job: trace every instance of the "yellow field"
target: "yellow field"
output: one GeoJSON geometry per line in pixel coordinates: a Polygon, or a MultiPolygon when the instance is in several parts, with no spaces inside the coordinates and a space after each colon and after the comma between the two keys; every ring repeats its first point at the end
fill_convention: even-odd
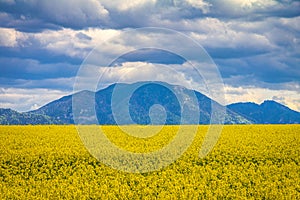
{"type": "MultiPolygon", "coordinates": [[[[224,126],[222,134],[216,146],[211,153],[202,160],[198,156],[201,145],[208,126],[200,126],[197,134],[191,146],[177,161],[161,170],[147,173],[128,173],[113,169],[105,165],[90,155],[83,145],[74,126],[0,126],[0,199],[135,199],[224,199],[300,199],[300,125],[235,125],[233,126],[224,126]]],[[[137,152],[147,152],[157,150],[170,142],[179,128],[175,126],[165,126],[158,135],[145,139],[138,139],[124,134],[116,127],[108,126],[104,128],[107,137],[117,145],[128,151],[137,152]]],[[[143,128],[131,126],[131,130],[138,130],[143,128]]]]}

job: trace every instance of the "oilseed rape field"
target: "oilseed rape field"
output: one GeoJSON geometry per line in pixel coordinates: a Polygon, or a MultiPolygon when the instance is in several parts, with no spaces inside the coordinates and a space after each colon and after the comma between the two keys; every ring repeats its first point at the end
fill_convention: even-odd
{"type": "MultiPolygon", "coordinates": [[[[212,151],[204,158],[199,158],[199,150],[209,126],[202,125],[198,127],[196,135],[188,149],[174,162],[160,170],[142,173],[130,173],[115,169],[94,158],[84,146],[75,126],[69,125],[63,126],[51,125],[45,126],[0,126],[0,199],[300,199],[300,125],[224,125],[221,136],[212,151]]],[[[178,127],[174,126],[164,126],[158,134],[147,138],[137,138],[125,134],[116,126],[102,127],[107,137],[116,145],[127,151],[136,152],[150,152],[162,148],[174,138],[178,127]]],[[[127,128],[134,130],[143,129],[132,126],[127,128]]],[[[148,126],[144,131],[150,130],[152,126],[148,126]]]]}

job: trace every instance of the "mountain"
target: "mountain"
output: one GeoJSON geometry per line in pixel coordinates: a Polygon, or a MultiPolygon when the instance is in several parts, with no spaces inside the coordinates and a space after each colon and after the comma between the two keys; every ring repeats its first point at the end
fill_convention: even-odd
{"type": "MultiPolygon", "coordinates": [[[[95,93],[88,91],[83,91],[67,96],[63,97],[29,113],[51,116],[55,120],[65,124],[70,124],[74,123],[73,114],[73,110],[75,115],[80,116],[79,123],[84,124],[148,124],[152,123],[157,124],[164,124],[164,121],[158,120],[165,117],[165,124],[194,124],[198,123],[203,124],[210,124],[211,105],[215,106],[217,112],[226,108],[202,94],[198,92],[190,90],[184,87],[160,82],[137,82],[139,83],[127,84],[120,83],[111,85],[104,89],[100,90],[95,93]],[[200,106],[198,109],[193,107],[195,104],[185,104],[185,121],[181,122],[181,106],[176,97],[171,91],[176,91],[182,98],[191,99],[194,93],[197,102],[200,106]],[[149,117],[149,110],[152,111],[151,107],[157,104],[163,106],[165,111],[165,116],[162,115],[163,110],[158,110],[151,112],[149,117]],[[200,111],[200,117],[199,121],[195,121],[193,114],[196,110],[200,111]],[[72,110],[72,98],[75,102],[78,108],[72,110]],[[112,103],[114,103],[114,110],[118,111],[113,114],[112,103]],[[128,95],[126,91],[132,91],[132,95],[128,95]],[[117,103],[112,102],[112,95],[117,103]]],[[[230,124],[246,124],[252,122],[245,118],[227,109],[225,116],[225,123],[230,124]]]]}
{"type": "Polygon", "coordinates": [[[27,113],[20,113],[16,111],[9,109],[4,109],[0,108],[0,124],[5,125],[19,125],[38,124],[55,124],[60,123],[48,116],[44,115],[27,113]]]}
{"type": "Polygon", "coordinates": [[[253,103],[236,103],[225,107],[199,92],[191,90],[181,86],[158,82],[140,82],[129,84],[118,83],[109,86],[96,92],[86,91],[81,91],[71,95],[65,96],[49,103],[38,109],[24,113],[20,113],[9,109],[0,109],[0,124],[100,124],[198,124],[220,123],[225,117],[225,124],[248,124],[252,123],[259,124],[289,124],[300,123],[300,113],[292,110],[274,101],[266,101],[260,105],[253,103]],[[210,119],[213,114],[214,116],[213,120],[210,119]],[[197,103],[200,106],[196,107],[197,103]]]}
{"type": "Polygon", "coordinates": [[[259,105],[254,103],[237,103],[226,106],[231,110],[241,115],[257,124],[299,124],[300,122],[300,113],[292,110],[289,108],[285,106],[274,101],[268,100],[263,102],[263,103],[259,105]]]}

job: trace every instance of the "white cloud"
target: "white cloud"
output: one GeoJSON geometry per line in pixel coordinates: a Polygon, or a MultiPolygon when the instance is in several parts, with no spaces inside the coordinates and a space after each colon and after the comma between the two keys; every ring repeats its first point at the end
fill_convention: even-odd
{"type": "MultiPolygon", "coordinates": [[[[297,111],[300,111],[300,95],[299,91],[283,89],[279,89],[279,90],[256,87],[247,86],[233,87],[229,85],[225,85],[225,93],[226,93],[225,97],[228,104],[232,103],[241,102],[254,102],[259,104],[263,102],[265,100],[274,100],[284,105],[288,106],[288,107],[297,111]]],[[[299,86],[298,84],[298,88],[299,90],[299,86]]]]}
{"type": "Polygon", "coordinates": [[[210,64],[193,62],[186,62],[182,64],[158,64],[143,62],[126,62],[114,67],[105,67],[89,65],[83,66],[77,76],[75,87],[74,86],[75,91],[86,90],[95,91],[117,82],[124,83],[133,83],[143,81],[157,81],[166,82],[173,85],[179,85],[191,89],[196,90],[206,95],[224,105],[227,103],[224,100],[224,88],[222,80],[215,67],[210,64]]]}
{"type": "Polygon", "coordinates": [[[156,1],[157,0],[112,0],[114,1],[108,0],[100,0],[100,1],[105,7],[112,8],[116,9],[120,11],[125,11],[133,9],[136,9],[142,7],[146,5],[155,5],[156,1]]]}
{"type": "MultiPolygon", "coordinates": [[[[74,30],[65,28],[61,30],[48,30],[38,33],[24,33],[10,29],[1,29],[0,44],[7,46],[18,46],[22,45],[31,46],[35,46],[40,45],[40,48],[49,50],[55,53],[70,56],[76,58],[84,59],[93,48],[97,46],[103,57],[98,59],[105,60],[105,57],[112,59],[127,51],[133,50],[136,44],[142,44],[152,46],[164,44],[160,46],[177,46],[177,50],[183,46],[177,43],[177,35],[168,35],[162,32],[161,34],[150,34],[146,32],[133,35],[129,35],[126,30],[103,29],[95,28],[91,28],[83,30],[74,30]],[[78,37],[78,34],[86,35],[88,37],[78,37]]],[[[268,24],[269,21],[253,24],[249,23],[231,22],[225,22],[215,18],[205,18],[201,19],[180,20],[176,22],[167,20],[157,21],[155,23],[168,27],[180,30],[207,48],[218,48],[245,49],[250,52],[263,52],[270,51],[277,48],[281,41],[283,41],[295,44],[299,44],[299,40],[292,34],[280,29],[278,30],[268,24]],[[268,31],[262,32],[262,27],[267,27],[268,31]],[[276,34],[281,31],[284,31],[279,38],[276,34]]],[[[184,51],[189,51],[193,54],[192,50],[185,49],[184,51]]],[[[292,22],[288,21],[281,24],[287,24],[292,22]]],[[[274,23],[274,20],[269,23],[274,23]]]]}
{"type": "Polygon", "coordinates": [[[75,31],[71,29],[63,29],[61,30],[55,31],[51,30],[47,30],[40,33],[29,33],[31,37],[29,38],[34,41],[35,41],[40,44],[40,48],[49,50],[54,52],[58,54],[67,55],[73,57],[77,57],[81,58],[87,55],[87,53],[88,53],[86,48],[91,48],[90,43],[84,40],[78,38],[76,35],[80,31],[75,31]]]}
{"type": "Polygon", "coordinates": [[[239,30],[234,28],[231,22],[225,22],[215,18],[207,18],[203,19],[199,19],[194,21],[185,21],[186,26],[193,30],[189,34],[192,38],[196,40],[201,44],[207,47],[212,48],[231,48],[235,49],[240,48],[246,48],[250,50],[256,50],[260,49],[269,50],[275,47],[268,39],[264,34],[260,34],[255,32],[251,32],[239,30]]]}
{"type": "Polygon", "coordinates": [[[271,49],[272,45],[270,43],[267,38],[262,35],[245,33],[241,32],[229,31],[222,34],[203,34],[193,33],[192,32],[191,37],[195,39],[205,46],[211,48],[230,48],[234,49],[241,48],[248,48],[248,50],[259,49],[271,49]]]}
{"type": "Polygon", "coordinates": [[[264,9],[275,5],[278,3],[274,0],[227,0],[223,2],[232,5],[230,6],[239,7],[245,9],[264,9]]]}
{"type": "MultiPolygon", "coordinates": [[[[121,54],[135,49],[136,44],[142,44],[149,47],[154,46],[176,47],[178,50],[193,53],[192,49],[181,49],[182,45],[178,44],[178,35],[175,34],[171,35],[163,32],[159,33],[155,33],[139,31],[138,34],[129,35],[134,32],[127,32],[127,30],[99,29],[93,28],[82,30],[63,29],[59,30],[48,30],[38,33],[25,33],[10,29],[2,28],[0,31],[0,45],[13,47],[17,46],[21,46],[39,48],[48,50],[60,55],[66,55],[71,57],[84,59],[90,52],[93,48],[98,47],[99,53],[103,57],[98,59],[105,60],[113,59],[121,54]]],[[[226,23],[214,18],[204,18],[206,19],[189,20],[185,20],[175,23],[171,23],[165,22],[164,24],[171,27],[180,25],[185,33],[205,47],[214,48],[246,48],[249,50],[269,50],[275,47],[264,34],[252,33],[232,29],[230,23],[226,23]]]]}
{"type": "Polygon", "coordinates": [[[16,29],[6,28],[1,28],[0,26],[0,46],[9,47],[16,47],[20,46],[25,39],[26,39],[26,35],[24,33],[14,30],[16,29]]]}
{"type": "MultiPolygon", "coordinates": [[[[201,10],[205,13],[207,13],[209,9],[210,4],[209,3],[204,1],[205,0],[173,0],[169,1],[163,0],[113,0],[115,1],[107,0],[100,0],[101,4],[110,9],[116,10],[124,12],[127,11],[135,11],[139,13],[141,12],[138,12],[142,10],[144,11],[140,13],[146,13],[150,11],[154,11],[155,10],[151,8],[157,8],[156,12],[165,12],[168,8],[170,9],[178,7],[185,7],[186,9],[187,5],[189,5],[193,7],[201,10]]],[[[173,11],[179,11],[175,9],[174,9],[173,11]]],[[[169,12],[170,10],[166,11],[169,12]]]]}
{"type": "MultiPolygon", "coordinates": [[[[85,58],[90,51],[94,48],[100,44],[102,44],[110,38],[118,35],[121,31],[110,29],[98,29],[92,28],[84,30],[75,30],[66,28],[59,30],[45,30],[41,32],[35,33],[26,33],[17,31],[13,29],[5,28],[0,28],[0,46],[13,47],[32,47],[40,49],[45,49],[59,55],[65,55],[76,58],[85,58]]],[[[121,46],[117,46],[112,44],[108,44],[101,47],[104,53],[104,48],[108,52],[112,53],[116,51],[119,51],[121,46]]]]}
{"type": "Polygon", "coordinates": [[[205,12],[205,14],[209,12],[209,7],[210,9],[211,4],[209,4],[209,3],[202,0],[186,0],[187,2],[188,3],[193,7],[197,8],[203,11],[204,14],[205,12]]]}
{"type": "Polygon", "coordinates": [[[142,81],[162,81],[167,82],[173,84],[184,83],[186,80],[185,74],[177,69],[181,68],[185,66],[173,65],[169,65],[157,64],[141,62],[125,62],[120,67],[100,68],[100,69],[103,74],[103,78],[105,82],[121,82],[130,83],[142,81]]]}
{"type": "Polygon", "coordinates": [[[261,12],[266,12],[273,8],[273,9],[280,5],[281,4],[277,1],[273,0],[220,0],[216,1],[213,1],[213,7],[215,10],[219,15],[232,17],[241,16],[245,17],[249,15],[261,12]]]}
{"type": "Polygon", "coordinates": [[[0,108],[10,108],[19,111],[23,112],[24,111],[28,111],[32,109],[35,109],[63,96],[68,94],[68,92],[58,91],[60,90],[42,89],[30,89],[8,88],[1,88],[0,93],[0,108]]]}
{"type": "MultiPolygon", "coordinates": [[[[264,22],[253,22],[227,21],[216,18],[208,17],[203,18],[185,19],[180,19],[176,21],[172,20],[164,19],[155,19],[154,24],[158,26],[162,26],[176,30],[178,30],[187,35],[201,44],[207,48],[223,48],[240,49],[238,48],[246,49],[249,51],[270,51],[273,49],[277,48],[277,45],[269,38],[267,33],[275,28],[271,25],[274,23],[268,21],[264,22]]],[[[169,37],[168,41],[176,44],[176,39],[172,40],[172,37],[169,37]]],[[[272,36],[277,33],[272,32],[272,36]]]]}
{"type": "Polygon", "coordinates": [[[126,83],[132,83],[142,81],[159,81],[186,86],[186,87],[191,88],[195,87],[195,84],[199,84],[200,80],[193,80],[192,67],[189,63],[185,63],[182,65],[171,65],[157,64],[142,62],[126,62],[116,67],[105,67],[89,65],[85,65],[79,72],[77,77],[77,81],[75,86],[75,90],[90,90],[95,91],[98,84],[98,90],[109,85],[117,82],[126,83]]]}
{"type": "Polygon", "coordinates": [[[280,18],[279,21],[280,22],[284,25],[285,25],[289,28],[297,31],[300,31],[300,25],[299,20],[300,22],[300,17],[298,16],[299,17],[289,18],[280,18]]]}

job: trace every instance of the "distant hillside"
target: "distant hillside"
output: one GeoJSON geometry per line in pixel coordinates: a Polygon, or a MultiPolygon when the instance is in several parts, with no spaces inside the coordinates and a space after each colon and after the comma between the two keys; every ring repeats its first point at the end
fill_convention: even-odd
{"type": "Polygon", "coordinates": [[[37,114],[25,113],[20,113],[16,111],[9,109],[1,109],[0,107],[0,124],[5,125],[20,125],[39,124],[57,124],[60,122],[51,118],[50,116],[37,114]]]}
{"type": "MultiPolygon", "coordinates": [[[[196,91],[189,90],[186,88],[180,86],[170,85],[166,83],[156,83],[151,82],[144,84],[141,89],[136,86],[143,83],[123,84],[118,83],[118,87],[123,91],[129,90],[130,88],[134,87],[138,88],[131,97],[129,96],[122,96],[118,105],[122,101],[128,101],[129,103],[130,115],[135,124],[150,124],[149,110],[152,105],[159,104],[165,108],[167,117],[166,120],[166,124],[180,124],[181,114],[179,105],[175,95],[170,91],[166,89],[166,87],[170,88],[174,91],[178,91],[182,94],[190,97],[191,93],[195,94],[199,105],[200,115],[199,124],[210,124],[211,108],[211,104],[214,104],[217,108],[221,108],[221,105],[202,94],[196,91]]],[[[55,100],[37,110],[31,111],[32,114],[38,114],[47,115],[66,124],[74,123],[72,109],[72,97],[77,95],[77,99],[80,103],[82,110],[79,111],[85,119],[84,124],[91,124],[95,123],[104,124],[117,124],[112,113],[111,102],[112,94],[116,84],[114,84],[95,93],[88,91],[84,91],[55,100]],[[85,104],[94,103],[89,101],[95,99],[95,106],[97,120],[94,116],[93,118],[93,110],[86,110],[85,104]]],[[[227,110],[225,117],[225,124],[246,124],[252,122],[230,110],[227,110]]],[[[126,124],[131,123],[127,118],[123,118],[121,124],[126,124]]],[[[186,105],[186,109],[190,109],[191,114],[194,110],[193,105],[186,105]]],[[[194,122],[193,116],[191,116],[189,121],[183,122],[187,124],[194,122]]],[[[117,109],[125,109],[127,108],[121,107],[117,109]]]]}
{"type": "Polygon", "coordinates": [[[285,106],[274,101],[268,100],[263,102],[263,103],[259,105],[254,103],[237,103],[229,105],[228,106],[229,109],[243,116],[257,124],[299,124],[300,122],[300,113],[293,110],[285,106]]]}
{"type": "Polygon", "coordinates": [[[27,112],[27,113],[31,114],[35,114],[39,115],[48,116],[59,124],[72,124],[74,123],[73,119],[72,110],[72,95],[68,95],[70,96],[65,96],[61,98],[51,102],[40,108],[36,110],[27,112]]]}
{"type": "Polygon", "coordinates": [[[75,98],[80,108],[75,109],[75,113],[80,113],[80,123],[85,124],[146,124],[153,123],[151,119],[155,121],[154,123],[161,124],[160,118],[166,117],[165,124],[181,124],[181,107],[176,96],[170,91],[175,91],[186,99],[191,99],[191,95],[195,95],[199,107],[186,101],[184,105],[188,115],[187,120],[182,123],[187,124],[211,124],[210,120],[212,113],[212,104],[218,110],[226,109],[225,120],[225,124],[291,124],[300,123],[300,113],[292,110],[274,101],[266,101],[260,105],[253,103],[236,103],[224,107],[201,93],[183,87],[160,82],[142,82],[130,84],[113,84],[104,89],[100,90],[95,93],[90,91],[83,91],[57,99],[36,110],[30,111],[25,113],[21,113],[8,109],[0,109],[0,124],[74,124],[72,104],[75,98]],[[113,115],[111,104],[113,92],[116,86],[119,88],[120,95],[115,104],[117,111],[124,111],[124,109],[129,109],[130,117],[117,113],[118,123],[113,115]],[[161,105],[165,111],[165,117],[159,112],[154,113],[150,117],[149,112],[151,107],[156,104],[161,105]],[[133,88],[138,88],[129,96],[122,92],[130,90],[133,88]],[[194,119],[196,111],[200,113],[200,117],[198,122],[194,119]],[[129,105],[124,106],[124,102],[128,102],[129,105]]]}

